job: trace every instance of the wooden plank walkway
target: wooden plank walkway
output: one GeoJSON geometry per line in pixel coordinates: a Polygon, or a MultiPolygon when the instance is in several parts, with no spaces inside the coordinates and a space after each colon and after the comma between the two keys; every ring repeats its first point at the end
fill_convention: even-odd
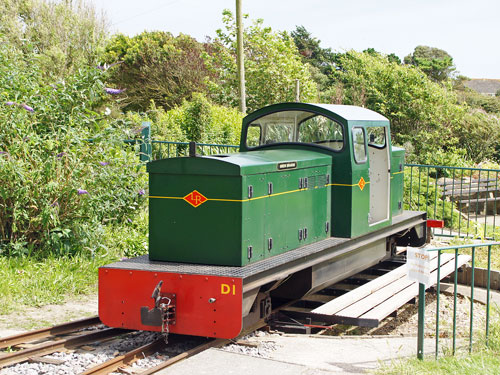
{"type": "MultiPolygon", "coordinates": [[[[311,315],[318,314],[323,316],[328,315],[340,318],[355,319],[359,319],[360,325],[364,325],[363,322],[367,322],[371,326],[378,321],[377,326],[382,320],[412,299],[418,295],[418,283],[407,279],[407,265],[405,264],[382,276],[359,287],[311,311],[311,315]]],[[[442,279],[455,271],[455,258],[454,254],[444,253],[441,256],[441,264],[440,279],[442,279]]],[[[437,280],[437,252],[431,252],[431,277],[437,280]]],[[[458,268],[470,261],[470,257],[466,255],[459,255],[458,260],[458,268]]]]}

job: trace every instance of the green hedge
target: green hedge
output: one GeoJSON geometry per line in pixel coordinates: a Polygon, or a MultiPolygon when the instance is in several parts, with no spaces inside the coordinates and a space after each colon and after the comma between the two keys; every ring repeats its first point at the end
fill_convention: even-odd
{"type": "Polygon", "coordinates": [[[93,253],[100,248],[103,225],[126,221],[144,201],[145,176],[138,160],[136,150],[123,144],[124,128],[115,126],[95,110],[105,103],[108,97],[103,82],[106,74],[95,68],[82,69],[60,82],[45,82],[34,53],[23,53],[2,43],[0,52],[0,182],[0,254],[14,255],[35,254],[62,254],[88,252],[93,253]]]}

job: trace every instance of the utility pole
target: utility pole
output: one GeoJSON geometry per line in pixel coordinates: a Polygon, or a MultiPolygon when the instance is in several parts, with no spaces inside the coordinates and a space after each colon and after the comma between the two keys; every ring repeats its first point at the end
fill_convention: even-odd
{"type": "Polygon", "coordinates": [[[239,83],[238,87],[240,102],[240,110],[242,113],[246,113],[246,96],[245,79],[244,60],[243,37],[242,11],[241,6],[241,0],[236,0],[236,16],[237,38],[237,63],[238,79],[239,83]]]}

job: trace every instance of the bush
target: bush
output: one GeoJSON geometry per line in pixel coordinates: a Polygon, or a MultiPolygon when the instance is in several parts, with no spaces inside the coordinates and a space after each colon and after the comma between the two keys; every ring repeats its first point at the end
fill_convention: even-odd
{"type": "Polygon", "coordinates": [[[120,103],[125,110],[146,111],[152,101],[167,110],[182,104],[183,100],[190,100],[193,93],[205,90],[205,81],[209,74],[204,64],[202,54],[205,50],[205,46],[189,36],[181,34],[176,37],[166,32],[158,31],[154,32],[144,32],[131,38],[120,34],[116,35],[106,47],[105,61],[113,66],[110,70],[110,81],[119,87],[127,89],[126,95],[120,103]]]}
{"type": "Polygon", "coordinates": [[[40,254],[65,254],[96,251],[100,246],[100,236],[104,234],[103,225],[112,222],[121,222],[143,203],[145,178],[134,149],[123,145],[124,128],[113,126],[94,110],[105,102],[105,96],[102,72],[95,68],[81,69],[57,86],[48,86],[43,84],[42,72],[33,55],[21,53],[8,45],[1,45],[0,50],[0,123],[6,124],[0,128],[0,246],[0,253],[11,255],[40,254]]]}
{"type": "Polygon", "coordinates": [[[437,186],[435,177],[430,176],[432,175],[436,176],[437,172],[433,169],[421,168],[419,173],[418,169],[415,169],[412,174],[405,172],[404,185],[405,198],[404,205],[404,210],[419,211],[426,211],[428,219],[444,220],[446,228],[457,228],[459,223],[460,213],[456,208],[454,203],[443,199],[442,190],[437,186]]]}
{"type": "Polygon", "coordinates": [[[62,78],[75,72],[81,67],[97,65],[98,59],[103,50],[108,36],[106,19],[97,13],[93,5],[84,0],[60,1],[38,0],[23,1],[15,0],[1,0],[0,5],[0,34],[3,34],[6,42],[19,48],[26,52],[35,51],[44,76],[49,79],[62,78]]]}
{"type": "Polygon", "coordinates": [[[196,93],[190,101],[184,101],[182,105],[168,111],[166,111],[162,108],[157,108],[153,102],[148,112],[144,114],[132,113],[127,113],[127,120],[135,124],[138,124],[143,121],[150,121],[152,124],[152,137],[159,140],[183,142],[194,141],[200,143],[205,143],[239,145],[243,115],[238,110],[229,108],[211,103],[203,94],[196,93]]]}

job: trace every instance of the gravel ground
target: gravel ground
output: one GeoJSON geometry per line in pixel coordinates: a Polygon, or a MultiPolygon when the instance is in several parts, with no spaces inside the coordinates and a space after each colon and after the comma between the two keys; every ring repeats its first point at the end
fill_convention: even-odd
{"type": "MultiPolygon", "coordinates": [[[[99,364],[138,347],[149,343],[159,338],[161,335],[157,333],[147,332],[132,332],[132,333],[124,335],[117,339],[85,346],[94,348],[88,350],[78,349],[74,351],[58,352],[43,357],[63,361],[58,365],[42,363],[31,363],[27,362],[19,364],[0,370],[0,375],[30,375],[45,374],[72,375],[80,373],[99,364]]],[[[192,339],[181,343],[169,345],[165,350],[143,359],[137,361],[129,368],[132,372],[136,369],[145,369],[155,366],[169,358],[195,346],[200,343],[200,340],[192,339]]]]}
{"type": "Polygon", "coordinates": [[[233,343],[225,346],[221,348],[221,350],[263,358],[269,358],[269,354],[274,351],[278,348],[278,344],[274,342],[270,341],[261,341],[257,338],[267,337],[271,338],[275,336],[279,336],[281,333],[270,333],[263,331],[256,331],[239,339],[238,341],[247,342],[251,345],[255,345],[257,346],[240,345],[233,343]]]}

